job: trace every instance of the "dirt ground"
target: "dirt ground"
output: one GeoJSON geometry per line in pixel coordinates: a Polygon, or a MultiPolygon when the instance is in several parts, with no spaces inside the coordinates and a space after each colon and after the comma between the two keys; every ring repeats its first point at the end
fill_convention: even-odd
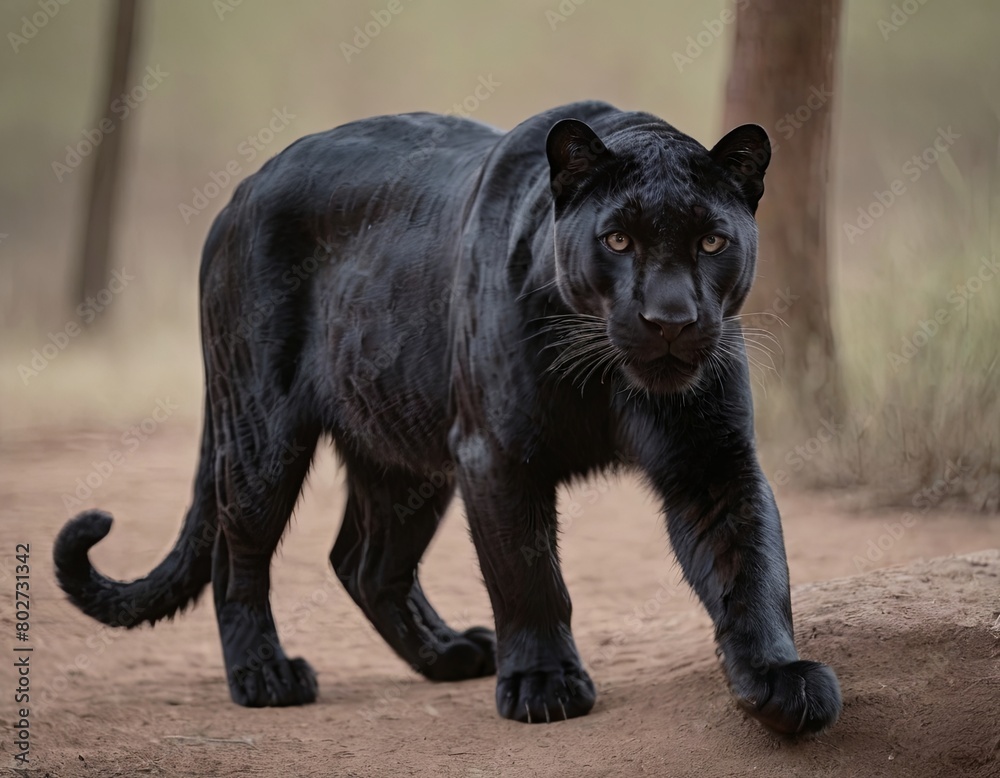
{"type": "MultiPolygon", "coordinates": [[[[133,451],[122,445],[122,431],[27,431],[0,442],[0,647],[15,648],[13,567],[16,543],[30,543],[31,776],[116,776],[513,776],[759,776],[763,777],[854,776],[1000,776],[1000,556],[996,551],[1000,518],[941,512],[848,513],[840,496],[779,492],[790,562],[797,640],[803,656],[832,663],[841,678],[845,703],[842,719],[831,731],[811,741],[793,742],[771,736],[734,709],[714,657],[709,621],[680,578],[652,499],[634,482],[598,483],[566,492],[562,503],[582,506],[563,536],[564,572],[574,600],[574,634],[600,692],[591,716],[547,726],[526,726],[497,718],[492,679],[437,685],[415,676],[380,640],[333,577],[326,560],[344,504],[334,457],[322,455],[275,567],[273,606],[288,654],[306,656],[320,676],[319,703],[299,709],[242,710],[229,701],[210,598],[173,622],[127,633],[104,629],[68,605],[53,582],[51,541],[70,513],[62,499],[116,448],[124,460],[89,480],[100,483],[84,504],[111,510],[117,519],[110,535],[92,554],[105,573],[123,579],[145,574],[172,543],[189,497],[198,437],[196,428],[168,420],[133,451]]],[[[425,561],[421,578],[430,598],[455,627],[492,622],[463,517],[456,505],[425,561]]],[[[10,690],[15,678],[11,653],[0,662],[3,767],[15,767],[11,737],[18,711],[10,690]]]]}

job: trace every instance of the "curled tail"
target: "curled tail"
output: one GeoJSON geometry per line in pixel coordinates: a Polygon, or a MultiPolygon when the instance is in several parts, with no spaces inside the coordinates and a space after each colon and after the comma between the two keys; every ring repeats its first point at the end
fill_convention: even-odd
{"type": "Polygon", "coordinates": [[[207,406],[199,466],[195,482],[193,503],[188,511],[176,544],[163,561],[146,576],[131,582],[116,581],[99,573],[90,562],[87,551],[108,534],[112,523],[112,516],[104,511],[92,510],[82,512],[64,525],[55,542],[53,554],[58,582],[71,601],[86,614],[110,626],[129,628],[171,617],[196,599],[211,578],[212,550],[218,529],[211,419],[207,406]]]}

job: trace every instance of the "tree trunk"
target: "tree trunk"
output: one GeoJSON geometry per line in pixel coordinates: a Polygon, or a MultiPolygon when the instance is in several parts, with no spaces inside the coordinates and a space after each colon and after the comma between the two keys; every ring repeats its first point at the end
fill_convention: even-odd
{"type": "MultiPolygon", "coordinates": [[[[121,152],[126,131],[126,122],[118,121],[112,132],[105,132],[96,147],[86,206],[86,220],[84,226],[74,306],[80,301],[96,294],[107,284],[111,237],[119,183],[121,152]]],[[[118,0],[113,26],[113,46],[108,64],[106,95],[97,116],[97,123],[111,117],[111,103],[128,89],[127,80],[134,39],[138,21],[137,0],[118,0]]]]}
{"type": "Polygon", "coordinates": [[[782,380],[795,403],[798,421],[814,424],[818,415],[838,413],[840,396],[830,315],[827,231],[827,186],[837,42],[842,0],[756,0],[738,5],[734,53],[726,87],[725,130],[750,121],[764,126],[772,140],[773,156],[765,178],[766,191],[757,214],[761,234],[757,279],[744,309],[752,325],[767,328],[778,338],[783,354],[782,380]]]}

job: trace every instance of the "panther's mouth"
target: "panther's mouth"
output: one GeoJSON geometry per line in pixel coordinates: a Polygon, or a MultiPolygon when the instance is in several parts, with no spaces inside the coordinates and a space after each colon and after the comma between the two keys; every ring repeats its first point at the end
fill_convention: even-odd
{"type": "Polygon", "coordinates": [[[628,381],[638,388],[657,394],[670,394],[684,392],[697,384],[702,374],[702,361],[692,362],[673,354],[667,354],[651,360],[642,360],[628,359],[622,365],[622,372],[628,381]]]}
{"type": "Polygon", "coordinates": [[[650,394],[667,394],[682,393],[698,385],[704,374],[704,366],[711,358],[711,343],[687,344],[658,344],[652,350],[649,343],[636,340],[628,333],[618,337],[607,318],[595,315],[575,314],[556,317],[541,330],[554,336],[552,342],[543,348],[559,350],[546,370],[570,378],[582,387],[593,379],[605,384],[608,376],[618,374],[632,387],[650,394]]]}

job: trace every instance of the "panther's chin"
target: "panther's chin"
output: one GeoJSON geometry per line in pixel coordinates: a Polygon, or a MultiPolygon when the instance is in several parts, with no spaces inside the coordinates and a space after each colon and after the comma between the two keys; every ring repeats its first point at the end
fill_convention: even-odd
{"type": "Polygon", "coordinates": [[[622,366],[622,372],[628,381],[636,387],[652,394],[680,394],[693,388],[698,384],[702,374],[702,364],[690,364],[671,355],[666,355],[650,361],[636,361],[630,360],[622,366]]]}

